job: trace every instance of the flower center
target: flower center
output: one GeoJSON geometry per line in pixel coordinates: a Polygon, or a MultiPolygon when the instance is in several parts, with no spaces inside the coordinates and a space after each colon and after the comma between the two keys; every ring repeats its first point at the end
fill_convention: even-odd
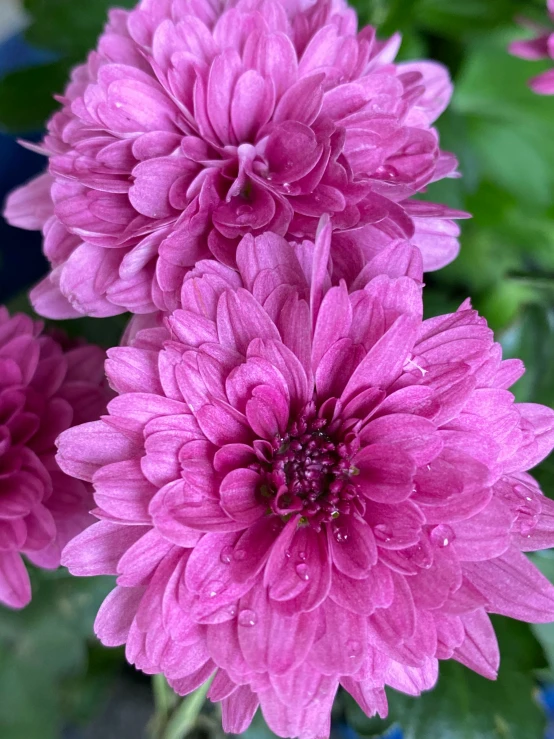
{"type": "Polygon", "coordinates": [[[291,424],[286,435],[274,440],[272,460],[260,465],[259,471],[264,480],[259,491],[261,496],[268,501],[270,513],[280,516],[285,522],[292,515],[300,513],[299,525],[308,525],[319,531],[322,525],[335,519],[341,514],[349,514],[357,494],[356,485],[351,481],[358,471],[351,465],[351,459],[358,449],[357,439],[339,441],[331,430],[329,421],[317,415],[315,405],[311,402],[297,420],[291,424]]]}

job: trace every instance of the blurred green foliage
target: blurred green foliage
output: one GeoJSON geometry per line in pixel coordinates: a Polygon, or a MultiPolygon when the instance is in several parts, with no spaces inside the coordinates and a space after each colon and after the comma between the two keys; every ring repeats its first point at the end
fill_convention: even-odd
{"type": "Polygon", "coordinates": [[[74,579],[62,570],[55,572],[40,572],[32,570],[33,599],[30,605],[20,613],[1,608],[0,616],[0,736],[4,739],[59,739],[63,726],[70,722],[86,721],[96,712],[112,678],[120,668],[121,652],[104,650],[91,637],[95,613],[112,586],[111,578],[74,579]]]}
{"type": "MultiPolygon", "coordinates": [[[[473,220],[463,223],[462,252],[451,266],[427,277],[426,308],[428,316],[453,310],[469,295],[498,334],[507,355],[522,357],[528,369],[516,388],[518,400],[554,404],[554,99],[531,94],[526,81],[549,65],[512,58],[505,52],[508,41],[525,35],[514,20],[518,16],[545,21],[545,0],[354,0],[362,22],[377,24],[383,37],[399,29],[404,37],[401,58],[430,57],[445,63],[453,75],[456,90],[451,107],[438,123],[443,146],[457,154],[463,178],[435,183],[424,197],[472,212],[473,220]]],[[[33,573],[34,600],[21,615],[0,609],[0,738],[6,739],[58,739],[62,728],[97,715],[123,659],[119,650],[103,650],[92,638],[92,617],[110,584],[105,580],[72,580],[64,573],[33,573]]],[[[362,737],[379,735],[396,722],[404,728],[406,739],[541,739],[544,731],[544,716],[537,699],[537,678],[554,677],[554,625],[529,626],[500,618],[494,620],[504,658],[497,683],[488,682],[456,663],[443,664],[437,689],[415,700],[389,690],[390,719],[367,719],[347,695],[340,693],[333,713],[339,722],[346,721],[362,737]]],[[[31,21],[26,33],[30,43],[55,52],[57,60],[46,65],[13,73],[0,80],[0,128],[19,133],[39,129],[56,106],[52,93],[61,93],[71,68],[85,58],[103,24],[111,0],[23,0],[31,21]]],[[[117,342],[126,319],[102,320],[87,319],[67,323],[66,329],[108,347],[117,342]]],[[[545,461],[536,472],[545,492],[554,498],[554,460],[545,461]]],[[[248,739],[267,739],[272,736],[259,715],[247,733],[248,739]]],[[[554,581],[554,553],[534,556],[541,569],[554,581]]],[[[213,736],[221,733],[208,715],[201,733],[213,736]]],[[[29,310],[24,296],[14,307],[29,310]]],[[[165,711],[176,704],[165,696],[165,711]]],[[[132,6],[133,0],[119,1],[118,6],[132,6]]]]}

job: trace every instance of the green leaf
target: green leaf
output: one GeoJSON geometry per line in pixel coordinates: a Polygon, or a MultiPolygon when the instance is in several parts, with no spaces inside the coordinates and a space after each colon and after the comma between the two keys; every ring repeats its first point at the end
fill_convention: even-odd
{"type": "MultiPolygon", "coordinates": [[[[548,662],[550,673],[549,677],[550,681],[554,680],[554,623],[547,623],[545,624],[532,624],[531,628],[536,638],[541,645],[548,662]]],[[[546,550],[531,554],[532,561],[551,582],[554,582],[554,550],[546,550]]]]}
{"type": "Polygon", "coordinates": [[[70,336],[76,338],[84,338],[90,343],[96,344],[104,348],[111,348],[120,344],[121,338],[130,317],[129,313],[120,315],[103,319],[86,317],[74,319],[54,323],[53,325],[60,327],[70,336]]]}
{"type": "Polygon", "coordinates": [[[454,661],[441,662],[439,681],[434,689],[415,698],[388,689],[389,715],[386,721],[374,718],[369,720],[349,695],[343,694],[346,720],[357,733],[365,737],[381,736],[393,723],[399,724],[406,739],[543,739],[544,715],[536,699],[537,689],[533,674],[546,665],[543,651],[527,624],[500,617],[492,617],[500,648],[502,659],[498,681],[488,681],[454,661]]]}
{"type": "Polygon", "coordinates": [[[346,693],[341,693],[346,721],[362,737],[379,737],[395,723],[400,725],[405,739],[500,739],[542,739],[544,716],[535,698],[536,688],[534,673],[546,665],[543,649],[526,624],[501,617],[493,617],[493,622],[500,646],[501,656],[501,667],[498,681],[488,681],[454,661],[441,662],[439,682],[435,688],[419,697],[413,698],[388,689],[389,715],[386,720],[366,717],[354,700],[346,693]]]}
{"type": "Polygon", "coordinates": [[[65,59],[40,66],[31,67],[13,72],[0,79],[0,129],[21,134],[42,130],[45,122],[59,105],[53,98],[53,94],[62,92],[67,82],[71,65],[65,59]]]}
{"type": "Polygon", "coordinates": [[[554,309],[546,303],[527,306],[513,326],[500,337],[506,357],[517,357],[523,360],[526,366],[526,373],[516,384],[512,389],[518,401],[523,402],[537,402],[550,406],[554,406],[554,309]]]}
{"type": "MultiPolygon", "coordinates": [[[[454,661],[441,662],[439,682],[433,690],[417,698],[411,698],[392,691],[388,693],[391,716],[396,717],[402,728],[404,739],[504,739],[540,739],[544,736],[545,716],[536,698],[537,690],[535,681],[528,672],[519,670],[509,663],[502,667],[497,682],[489,681],[454,661]]],[[[529,640],[534,641],[528,628],[529,640]]]]}
{"type": "MultiPolygon", "coordinates": [[[[32,19],[26,35],[29,42],[37,46],[54,50],[78,60],[84,57],[96,45],[96,41],[106,22],[108,10],[114,5],[113,0],[92,0],[88,2],[77,2],[73,0],[24,0],[25,9],[32,19]]],[[[117,7],[132,7],[136,4],[135,0],[118,0],[117,7]]]]}
{"type": "MultiPolygon", "coordinates": [[[[21,613],[0,608],[0,736],[5,739],[59,739],[70,692],[66,689],[67,684],[75,687],[78,683],[86,693],[87,662],[89,657],[88,641],[92,636],[92,624],[99,606],[113,584],[110,578],[72,579],[64,569],[52,572],[32,570],[33,600],[21,613]]],[[[102,681],[107,684],[106,673],[102,681]]]]}
{"type": "Polygon", "coordinates": [[[442,0],[420,0],[417,9],[417,18],[419,23],[427,29],[439,34],[459,36],[469,31],[474,31],[476,26],[480,29],[493,28],[501,24],[511,22],[519,4],[513,0],[450,0],[446,3],[442,0]]]}
{"type": "Polygon", "coordinates": [[[501,126],[498,121],[475,117],[471,120],[470,131],[470,138],[482,170],[490,179],[510,192],[520,201],[547,206],[552,200],[554,192],[554,173],[551,168],[554,158],[550,141],[551,133],[536,121],[534,127],[525,122],[503,122],[501,126]],[[527,173],[525,177],[521,177],[523,172],[527,173]]]}

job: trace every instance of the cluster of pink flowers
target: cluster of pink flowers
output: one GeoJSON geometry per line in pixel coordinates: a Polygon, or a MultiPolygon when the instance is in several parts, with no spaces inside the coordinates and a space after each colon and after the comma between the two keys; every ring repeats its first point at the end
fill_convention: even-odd
{"type": "Polygon", "coordinates": [[[92,487],[64,474],[55,461],[55,440],[59,434],[73,424],[80,424],[97,418],[105,409],[109,396],[104,377],[104,353],[98,348],[68,341],[62,334],[43,332],[43,325],[20,313],[10,317],[6,309],[0,306],[0,602],[13,607],[22,607],[31,600],[30,582],[21,554],[40,567],[55,568],[59,566],[61,552],[65,544],[94,520],[89,514],[92,498],[92,487]]]}
{"type": "Polygon", "coordinates": [[[129,311],[139,314],[177,309],[182,278],[198,260],[210,257],[234,267],[236,247],[243,235],[268,231],[295,239],[314,238],[320,216],[332,215],[334,273],[351,283],[366,262],[393,239],[411,239],[422,249],[426,270],[439,268],[456,258],[458,227],[450,218],[465,216],[444,206],[409,199],[432,181],[456,174],[456,158],[441,151],[433,122],[446,106],[453,90],[446,69],[432,62],[393,64],[400,38],[379,43],[371,26],[358,33],[355,13],[340,0],[320,0],[312,4],[274,0],[240,0],[236,3],[143,0],[135,11],[113,10],[104,34],[86,64],[76,69],[40,150],[49,155],[49,172],[10,196],[6,213],[9,222],[24,228],[42,228],[52,273],[30,293],[37,312],[53,319],[86,314],[101,317],[129,311]]]}
{"type": "Polygon", "coordinates": [[[508,388],[524,371],[519,360],[505,360],[484,321],[465,303],[457,313],[422,322],[421,253],[408,243],[392,246],[367,264],[350,292],[344,282],[332,287],[328,266],[331,229],[326,225],[315,244],[292,245],[274,234],[243,238],[237,250],[237,269],[202,260],[183,282],[180,308],[161,327],[139,331],[132,346],[111,349],[106,367],[110,384],[118,393],[103,419],[71,429],[60,436],[58,461],[65,473],[94,484],[98,522],[66,547],[63,561],[75,575],[115,574],[118,584],[97,615],[96,632],[106,645],[126,644],[127,659],[148,673],[164,672],[177,692],[189,693],[215,673],[209,696],[222,702],[225,732],[244,732],[259,704],[271,729],[280,736],[328,736],[331,704],[340,683],[369,715],[386,713],[385,683],[414,695],[436,683],[438,659],[454,658],[493,679],[500,658],[487,611],[538,621],[554,619],[554,588],[520,553],[554,544],[554,502],[545,498],[527,472],[554,447],[554,412],[541,406],[517,404],[508,388]]]}
{"type": "Polygon", "coordinates": [[[456,175],[456,158],[441,151],[433,122],[448,103],[452,88],[446,70],[433,62],[393,63],[400,39],[378,42],[373,28],[358,31],[355,13],[340,0],[237,0],[142,0],[134,11],[112,10],[107,28],[85,65],[76,69],[40,150],[49,156],[49,172],[10,196],[6,215],[13,224],[42,231],[52,272],[31,292],[34,308],[49,319],[134,313],[121,345],[109,351],[104,371],[115,394],[109,403],[98,349],[62,346],[25,316],[0,317],[0,598],[14,607],[29,601],[29,588],[20,553],[42,567],[64,563],[75,576],[116,575],[117,585],[98,612],[95,629],[105,646],[126,645],[127,660],[149,674],[163,673],[177,692],[186,695],[213,677],[208,696],[221,702],[225,732],[244,732],[259,706],[276,735],[306,739],[329,736],[332,700],[341,685],[369,715],[387,715],[386,685],[416,696],[436,683],[439,660],[453,659],[492,679],[500,659],[489,612],[534,622],[554,620],[554,588],[522,553],[554,545],[554,506],[527,472],[554,448],[554,412],[540,405],[515,403],[509,388],[525,371],[519,360],[505,360],[485,321],[465,301],[455,313],[423,321],[423,274],[456,258],[458,228],[451,219],[467,214],[412,198],[434,180],[456,175]]]}
{"type": "MultiPolygon", "coordinates": [[[[511,43],[509,49],[513,55],[529,60],[554,59],[554,31],[525,21],[525,25],[538,34],[536,37],[530,40],[518,41],[511,43]]],[[[534,92],[544,95],[554,95],[554,68],[538,75],[530,80],[529,85],[534,92]]],[[[550,17],[554,22],[554,0],[547,0],[547,6],[550,17]]]]}

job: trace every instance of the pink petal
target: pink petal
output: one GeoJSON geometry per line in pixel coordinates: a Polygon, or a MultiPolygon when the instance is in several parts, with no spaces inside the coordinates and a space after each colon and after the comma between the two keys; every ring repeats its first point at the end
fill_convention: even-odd
{"type": "Polygon", "coordinates": [[[95,474],[93,479],[95,487],[95,501],[104,511],[117,518],[135,523],[150,523],[150,518],[148,512],[149,503],[157,489],[143,476],[139,460],[134,459],[126,461],[113,463],[100,468],[95,474]]]}
{"type": "Polygon", "coordinates": [[[245,356],[248,346],[253,339],[263,339],[280,340],[279,333],[267,314],[249,293],[241,289],[234,293],[226,292],[221,297],[218,304],[217,325],[220,342],[225,346],[236,350],[245,356]]]}
{"type": "Polygon", "coordinates": [[[11,608],[22,608],[30,602],[31,598],[31,587],[29,577],[25,566],[19,553],[14,551],[5,551],[0,553],[0,601],[11,608]]]}
{"type": "Polygon", "coordinates": [[[359,471],[358,476],[355,480],[361,492],[371,500],[384,503],[398,503],[407,499],[414,490],[414,477],[416,470],[416,466],[411,456],[398,446],[386,444],[373,444],[362,449],[352,460],[353,466],[359,471]]]}
{"type": "Polygon", "coordinates": [[[241,686],[229,696],[225,698],[221,701],[222,718],[222,727],[224,732],[235,734],[242,734],[249,726],[259,705],[259,701],[257,696],[247,685],[241,686]]]}
{"type": "Polygon", "coordinates": [[[462,618],[465,634],[464,642],[454,650],[453,658],[478,673],[489,679],[496,679],[500,660],[500,655],[494,630],[487,614],[482,608],[471,613],[464,614],[462,618]]]}
{"type": "Polygon", "coordinates": [[[227,473],[220,486],[221,506],[230,517],[246,525],[252,524],[263,515],[264,508],[258,499],[258,495],[262,480],[256,471],[246,469],[238,469],[227,473]]]}
{"type": "Polygon", "coordinates": [[[256,671],[268,671],[273,674],[283,674],[301,663],[305,658],[311,646],[314,635],[310,615],[296,613],[290,616],[283,615],[275,608],[267,596],[266,590],[257,586],[240,599],[237,619],[239,641],[243,655],[250,668],[256,671]]]}
{"type": "Polygon", "coordinates": [[[487,562],[467,563],[463,565],[464,573],[469,580],[487,600],[487,608],[492,612],[533,623],[544,623],[554,620],[554,587],[522,553],[512,549],[501,556],[487,562]]]}
{"type": "Polygon", "coordinates": [[[62,555],[62,564],[68,568],[73,575],[83,576],[117,574],[117,564],[126,551],[147,532],[147,528],[139,526],[123,526],[106,521],[101,521],[88,528],[70,542],[66,547],[62,555]]]}
{"type": "Polygon", "coordinates": [[[350,516],[340,517],[333,527],[327,527],[329,548],[333,563],[338,570],[350,578],[362,580],[368,576],[371,568],[377,562],[377,550],[372,530],[364,520],[354,515],[350,516]]]}
{"type": "Polygon", "coordinates": [[[419,322],[411,316],[404,315],[399,317],[392,326],[370,350],[349,380],[340,399],[346,402],[368,387],[376,387],[385,388],[396,379],[400,372],[414,343],[419,322]]]}
{"type": "Polygon", "coordinates": [[[367,577],[361,580],[354,580],[335,570],[333,572],[331,589],[329,595],[339,606],[355,613],[366,616],[370,615],[378,608],[385,608],[391,605],[394,594],[393,580],[389,569],[383,565],[379,563],[371,568],[367,577]]]}
{"type": "Polygon", "coordinates": [[[323,635],[315,641],[308,657],[309,664],[315,669],[327,675],[345,675],[354,674],[359,670],[365,655],[366,639],[365,618],[344,610],[333,601],[327,600],[319,609],[320,622],[318,630],[323,635]]]}
{"type": "Polygon", "coordinates": [[[105,599],[97,614],[94,627],[95,632],[103,645],[112,647],[119,646],[126,642],[132,622],[135,617],[140,601],[144,592],[142,588],[128,588],[116,587],[105,599]]]}

